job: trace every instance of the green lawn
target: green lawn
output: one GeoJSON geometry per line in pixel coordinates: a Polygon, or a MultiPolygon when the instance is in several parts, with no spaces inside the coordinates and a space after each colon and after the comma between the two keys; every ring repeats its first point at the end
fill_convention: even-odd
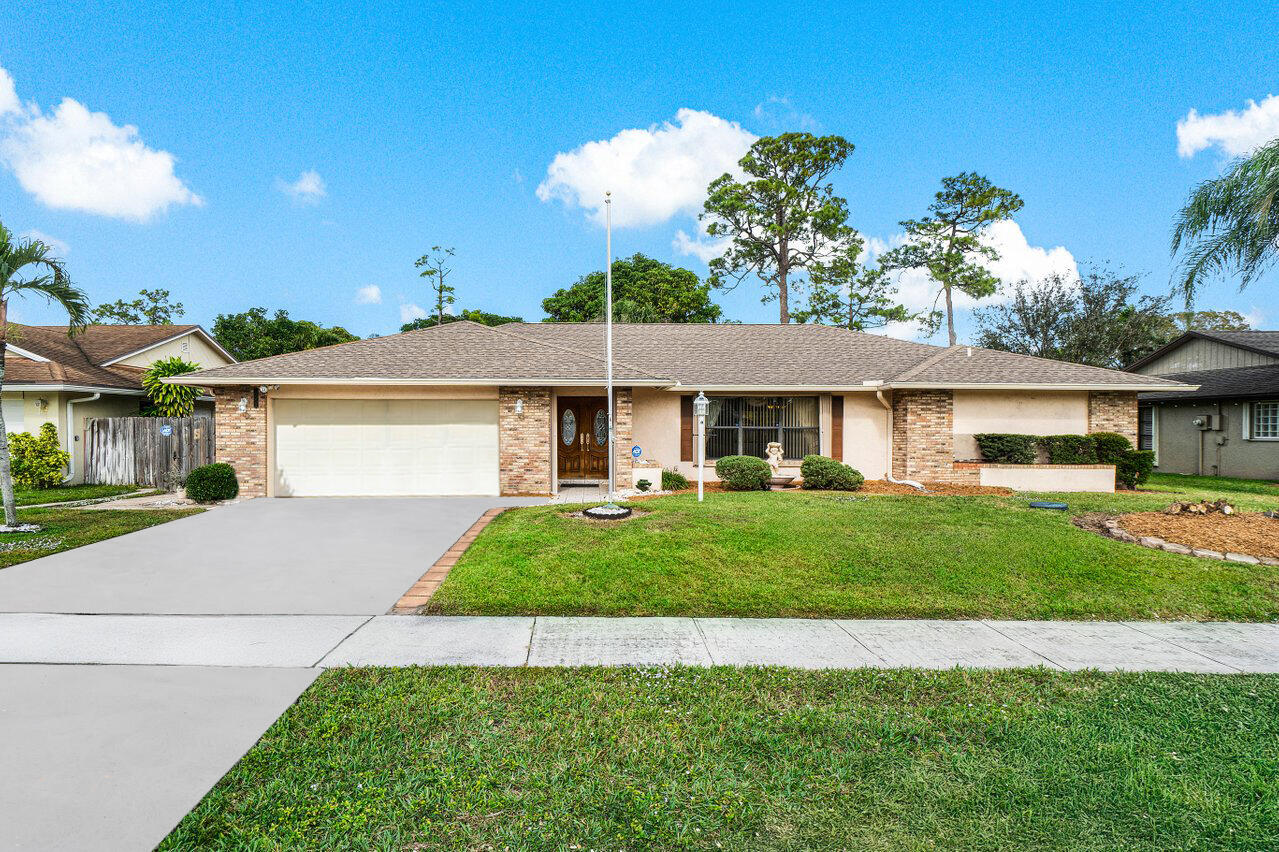
{"type": "Polygon", "coordinates": [[[1225,494],[1235,494],[1246,493],[1266,495],[1279,498],[1279,482],[1259,480],[1208,476],[1199,476],[1161,473],[1153,473],[1149,481],[1144,487],[1148,489],[1165,489],[1170,491],[1209,492],[1225,494]]]}
{"type": "Polygon", "coordinates": [[[0,536],[0,569],[47,555],[138,530],[205,511],[199,508],[175,510],[98,510],[52,507],[36,509],[24,509],[19,514],[19,522],[40,524],[44,528],[39,532],[0,536]]]}
{"type": "Polygon", "coordinates": [[[16,504],[20,506],[59,502],[67,502],[113,496],[143,490],[135,485],[75,485],[35,490],[19,490],[15,492],[16,504]]]}
{"type": "Polygon", "coordinates": [[[1279,676],[872,670],[812,673],[780,669],[337,669],[324,674],[160,845],[159,849],[590,849],[699,848],[751,849],[1272,848],[1279,833],[1279,676]]]}
{"type": "MultiPolygon", "coordinates": [[[[1010,498],[865,496],[793,493],[712,493],[700,507],[692,494],[634,503],[648,514],[613,526],[594,525],[570,516],[562,505],[508,511],[488,526],[451,572],[428,606],[432,613],[733,616],[1132,619],[1180,618],[1271,621],[1279,617],[1279,572],[1274,567],[1241,565],[1179,556],[1107,539],[1072,526],[1070,514],[1159,509],[1175,498],[1167,493],[1133,492],[1115,495],[1022,495],[1010,498]],[[1029,500],[1045,496],[1063,499],[1072,505],[1069,513],[1028,509],[1029,500]]],[[[1279,499],[1241,492],[1231,495],[1243,509],[1279,506],[1279,499]]]]}

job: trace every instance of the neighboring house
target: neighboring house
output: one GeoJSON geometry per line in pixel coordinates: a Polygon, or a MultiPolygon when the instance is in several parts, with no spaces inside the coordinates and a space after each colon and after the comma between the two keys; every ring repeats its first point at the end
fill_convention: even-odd
{"type": "MultiPolygon", "coordinates": [[[[206,368],[234,364],[234,359],[199,325],[92,325],[70,338],[66,326],[28,326],[10,322],[7,327],[2,404],[6,431],[37,433],[44,422],[54,423],[64,447],[72,454],[67,481],[81,482],[84,468],[83,448],[85,423],[91,418],[137,415],[145,395],[140,381],[146,367],[160,359],[175,355],[206,368]]],[[[206,413],[212,414],[212,403],[208,399],[197,406],[206,413]]]]}
{"type": "Polygon", "coordinates": [[[1131,372],[1198,385],[1198,390],[1187,394],[1144,393],[1140,397],[1141,447],[1154,450],[1159,471],[1168,472],[1279,480],[1279,331],[1190,332],[1128,367],[1131,372]]]}
{"type": "MultiPolygon", "coordinates": [[[[462,321],[428,329],[255,360],[169,380],[214,389],[217,457],[235,466],[244,496],[460,494],[546,494],[569,482],[602,481],[608,472],[603,329],[601,324],[513,323],[494,328],[462,321]]],[[[691,400],[701,390],[711,398],[714,416],[708,432],[708,456],[741,453],[763,456],[769,441],[782,442],[789,465],[811,452],[835,456],[868,476],[960,482],[981,482],[984,470],[956,463],[978,457],[973,433],[1000,431],[1045,434],[1119,431],[1137,440],[1137,392],[1186,387],[1167,380],[963,346],[943,348],[818,325],[618,324],[614,326],[618,484],[630,487],[633,450],[644,460],[693,474],[695,441],[691,400]]]]}

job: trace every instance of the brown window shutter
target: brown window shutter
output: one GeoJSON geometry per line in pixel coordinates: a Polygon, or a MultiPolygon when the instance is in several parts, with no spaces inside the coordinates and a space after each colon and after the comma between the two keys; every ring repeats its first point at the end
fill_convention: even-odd
{"type": "Polygon", "coordinates": [[[832,398],[832,426],[831,447],[832,457],[837,460],[842,461],[843,457],[844,396],[835,394],[832,398]]]}
{"type": "Polygon", "coordinates": [[[681,461],[694,461],[693,421],[693,396],[685,395],[680,399],[681,425],[680,452],[681,461]]]}

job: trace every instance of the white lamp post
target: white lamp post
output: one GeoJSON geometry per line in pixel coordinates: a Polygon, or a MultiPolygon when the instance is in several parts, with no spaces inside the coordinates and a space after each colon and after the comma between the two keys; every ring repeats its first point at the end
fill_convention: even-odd
{"type": "Polygon", "coordinates": [[[704,486],[704,475],[706,440],[706,419],[709,408],[709,400],[701,391],[693,401],[693,412],[696,418],[699,441],[698,470],[698,501],[703,502],[704,486]]]}

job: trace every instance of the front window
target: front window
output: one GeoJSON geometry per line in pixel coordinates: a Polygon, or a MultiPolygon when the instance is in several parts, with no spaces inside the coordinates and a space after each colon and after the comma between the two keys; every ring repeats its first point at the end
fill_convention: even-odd
{"type": "Polygon", "coordinates": [[[1251,406],[1251,437],[1266,439],[1279,439],[1279,401],[1267,401],[1265,402],[1254,402],[1251,406]]]}
{"type": "Polygon", "coordinates": [[[732,455],[745,455],[765,458],[768,444],[774,441],[782,443],[784,458],[797,459],[820,452],[818,397],[711,397],[707,421],[707,457],[714,458],[732,455]]]}

